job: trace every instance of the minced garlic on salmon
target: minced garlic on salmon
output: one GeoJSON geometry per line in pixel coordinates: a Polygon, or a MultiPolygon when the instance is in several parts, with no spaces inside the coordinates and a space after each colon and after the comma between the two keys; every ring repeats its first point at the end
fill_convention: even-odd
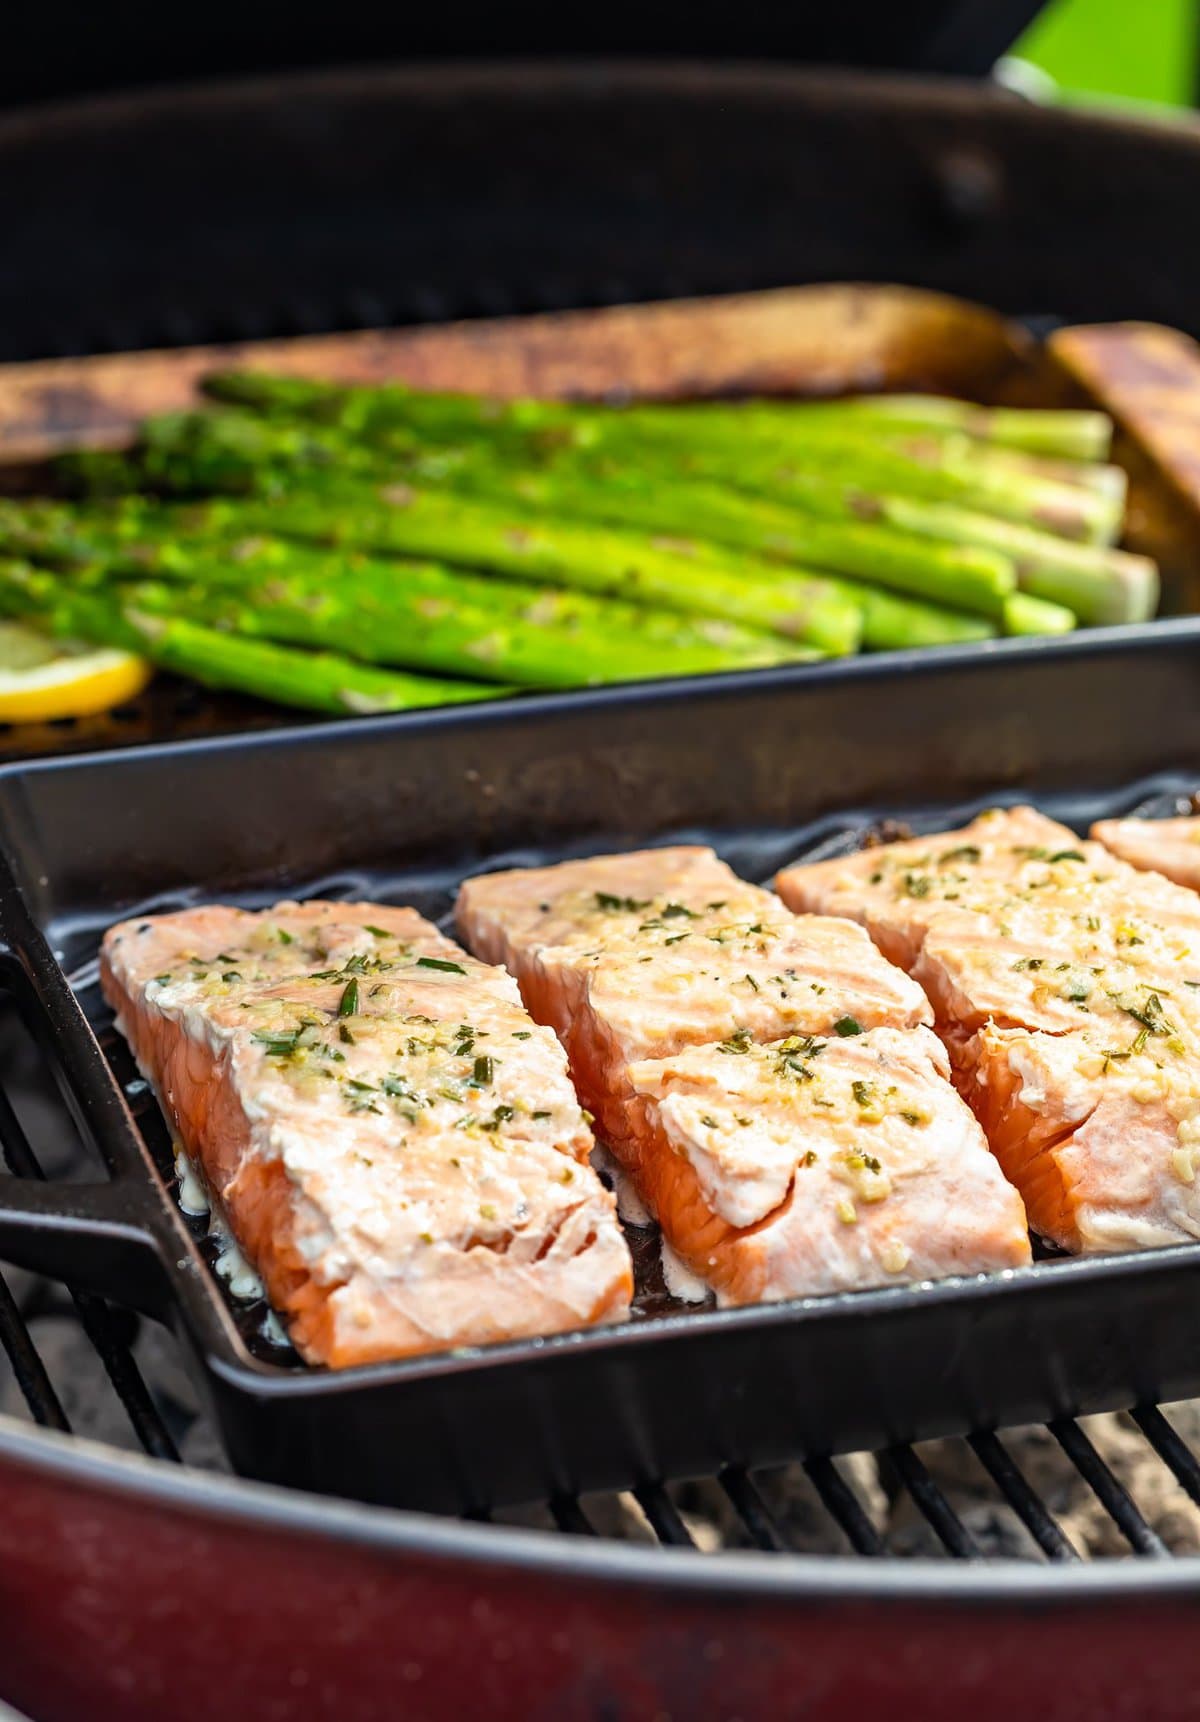
{"type": "Polygon", "coordinates": [[[742,1303],[1019,1265],[1030,1258],[1023,1204],[991,1155],[976,1121],[950,1084],[946,1053],[931,1031],[880,1028],[850,1037],[793,1037],[765,1044],[691,1047],[668,1059],[635,1063],[629,1080],[645,1106],[645,1123],[630,1145],[636,1175],[672,1240],[687,1235],[690,1254],[703,1260],[705,1276],[726,1301],[742,1303]]]}
{"type": "Polygon", "coordinates": [[[186,1152],[198,1163],[220,1210],[307,1359],[339,1366],[576,1327],[625,1316],[632,1292],[631,1262],[611,1198],[588,1163],[593,1143],[553,1034],[530,1021],[511,977],[470,957],[410,909],[311,901],[254,913],[217,905],[121,923],[104,938],[101,972],[105,995],[186,1152]]]}
{"type": "Polygon", "coordinates": [[[852,915],[924,988],[936,1008],[937,1028],[950,1051],[959,1087],[981,1121],[1004,1170],[1021,1191],[1034,1229],[1068,1249],[1098,1251],[1169,1243],[1200,1235],[1200,1186],[1192,1178],[1192,1139],[1200,1140],[1200,901],[1161,877],[1136,871],[1103,848],[1027,807],[985,814],[964,829],[870,849],[838,860],[784,870],[777,881],[780,894],[792,907],[852,915]]]}
{"type": "Polygon", "coordinates": [[[921,989],[880,957],[862,931],[844,920],[790,914],[773,894],[741,881],[708,849],[681,846],[477,877],[462,888],[457,912],[462,936],[476,951],[513,969],[533,1016],[555,1026],[568,1049],[574,1079],[604,1138],[638,1185],[677,1257],[733,1303],[1016,1264],[1029,1258],[1020,1200],[1000,1176],[978,1127],[947,1081],[944,1054],[925,1028],[932,1015],[921,989]],[[972,1208],[949,1224],[946,1205],[962,1184],[972,1190],[972,1208]]]}

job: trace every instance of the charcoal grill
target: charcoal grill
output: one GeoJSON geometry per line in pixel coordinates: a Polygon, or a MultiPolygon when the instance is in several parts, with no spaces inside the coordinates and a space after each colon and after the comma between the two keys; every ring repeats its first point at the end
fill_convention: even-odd
{"type": "MultiPolygon", "coordinates": [[[[1107,1426],[1079,1420],[1064,1391],[1041,1440],[1063,1456],[1054,1489],[1040,1488],[1029,1441],[984,1415],[934,1451],[897,1438],[865,1467],[798,1447],[784,1473],[731,1465],[679,1482],[631,1469],[623,1502],[561,1490],[517,1511],[473,1501],[437,1517],[234,1480],[166,1335],[88,1288],[12,1270],[0,1290],[7,1405],[26,1419],[0,1423],[0,1691],[38,1718],[512,1716],[864,1716],[1003,1719],[1030,1708],[1049,1718],[1189,1717],[1200,1561],[1167,1557],[1200,1506],[1194,1427],[1129,1384],[1120,1464],[1107,1426]],[[1092,1505],[1087,1537],[1059,1524],[1065,1475],[1092,1505]],[[968,1453],[981,1488],[965,1505],[960,1474],[968,1453]],[[1130,1558],[1074,1560],[1094,1548],[1130,1558]]],[[[1044,112],[989,90],[745,69],[540,69],[356,74],[54,109],[0,120],[0,209],[9,243],[0,266],[0,328],[7,358],[598,303],[833,278],[900,279],[966,293],[1035,320],[1149,316],[1200,333],[1191,281],[1200,144],[1191,130],[1044,112]]],[[[1180,794],[1200,778],[1198,626],[1188,621],[1019,657],[1004,644],[982,655],[851,668],[835,726],[788,772],[808,810],[896,806],[896,770],[918,754],[923,780],[905,800],[941,803],[1025,784],[1047,794],[1180,794]],[[882,718],[853,694],[888,674],[902,690],[882,718]]],[[[14,1174],[88,1175],[46,1058],[8,1013],[0,1139],[14,1174]]],[[[161,710],[133,713],[87,744],[194,735],[269,715],[175,705],[168,687],[161,710]]],[[[164,883],[159,835],[185,815],[191,742],[176,754],[157,820],[128,833],[132,891],[164,883]]],[[[357,749],[411,732],[403,721],[326,728],[325,741],[352,773],[357,749]]],[[[539,746],[569,757],[574,716],[552,703],[539,746]]],[[[66,767],[46,766],[46,784],[68,786],[66,767]]],[[[481,846],[494,803],[480,796],[481,846]]]]}

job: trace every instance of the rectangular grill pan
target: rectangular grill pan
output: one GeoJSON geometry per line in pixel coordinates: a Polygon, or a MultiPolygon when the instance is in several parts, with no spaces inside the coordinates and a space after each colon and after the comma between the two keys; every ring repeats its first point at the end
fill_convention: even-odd
{"type": "Polygon", "coordinates": [[[264,1338],[264,1306],[235,1305],[213,1270],[213,1246],[177,1207],[168,1134],[99,1001],[94,953],[112,920],[214,897],[257,906],[289,894],[379,896],[442,918],[466,872],[664,840],[710,841],[744,875],[763,880],[795,855],[852,846],[884,816],[933,829],[996,801],[1028,796],[1074,826],[1129,809],[1173,810],[1200,781],[1200,623],[1183,621],[1029,647],[1013,644],[570,696],[7,767],[0,774],[0,974],[50,1056],[81,1129],[110,1174],[86,1186],[0,1177],[0,1255],[167,1319],[183,1336],[236,1468],[253,1476],[375,1500],[459,1511],[692,1474],[1181,1397],[1200,1391],[1200,1245],[1088,1261],[1046,1260],[1009,1273],[724,1311],[673,1305],[658,1280],[652,1241],[638,1238],[638,1312],[629,1325],[333,1373],[309,1369],[264,1338]]]}

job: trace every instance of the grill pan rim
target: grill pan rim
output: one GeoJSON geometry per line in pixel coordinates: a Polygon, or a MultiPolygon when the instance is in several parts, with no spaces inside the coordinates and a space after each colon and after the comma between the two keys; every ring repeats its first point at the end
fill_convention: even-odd
{"type": "Polygon", "coordinates": [[[634,698],[645,707],[685,703],[698,693],[725,695],[733,699],[752,691],[871,682],[917,671],[930,678],[956,669],[1064,661],[1110,650],[1151,651],[1182,641],[1200,646],[1200,614],[1085,628],[1061,636],[1003,637],[983,642],[883,651],[814,663],[701,674],[499,698],[495,700],[379,715],[315,720],[268,730],[255,730],[4,761],[0,766],[0,788],[32,775],[120,767],[200,755],[216,750],[246,752],[322,744],[334,746],[358,736],[408,735],[423,728],[442,730],[486,728],[494,715],[552,722],[556,716],[587,716],[611,706],[621,708],[634,698]]]}
{"type": "Polygon", "coordinates": [[[605,1586],[736,1602],[885,1602],[901,1606],[933,1602],[962,1614],[1006,1604],[1023,1610],[1032,1605],[1064,1614],[1092,1602],[1200,1601],[1200,1555],[1177,1556],[1162,1562],[1099,1560],[1066,1569],[1018,1561],[956,1563],[924,1558],[865,1561],[860,1558],[729,1549],[713,1554],[662,1546],[650,1548],[603,1538],[566,1538],[563,1533],[476,1523],[392,1507],[359,1504],[341,1498],[198,1470],[104,1447],[91,1439],[27,1427],[0,1414],[0,1461],[35,1472],[47,1480],[222,1523],[315,1538],[372,1553],[511,1570],[533,1577],[566,1577],[605,1586]]]}

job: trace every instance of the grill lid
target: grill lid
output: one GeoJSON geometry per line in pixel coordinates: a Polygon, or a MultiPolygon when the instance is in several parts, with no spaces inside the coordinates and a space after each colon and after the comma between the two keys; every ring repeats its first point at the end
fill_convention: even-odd
{"type": "Polygon", "coordinates": [[[289,8],[287,33],[280,33],[278,9],[265,1],[213,0],[182,32],[172,14],[150,4],[125,4],[103,17],[84,5],[29,10],[18,26],[19,48],[0,63],[0,106],[170,81],[199,80],[336,64],[514,57],[518,55],[672,57],[684,50],[690,57],[801,62],[983,76],[1041,8],[1044,0],[868,0],[843,0],[843,4],[784,8],[763,0],[736,8],[674,0],[649,9],[620,0],[599,8],[538,10],[470,4],[453,9],[325,8],[306,3],[289,8]]]}

